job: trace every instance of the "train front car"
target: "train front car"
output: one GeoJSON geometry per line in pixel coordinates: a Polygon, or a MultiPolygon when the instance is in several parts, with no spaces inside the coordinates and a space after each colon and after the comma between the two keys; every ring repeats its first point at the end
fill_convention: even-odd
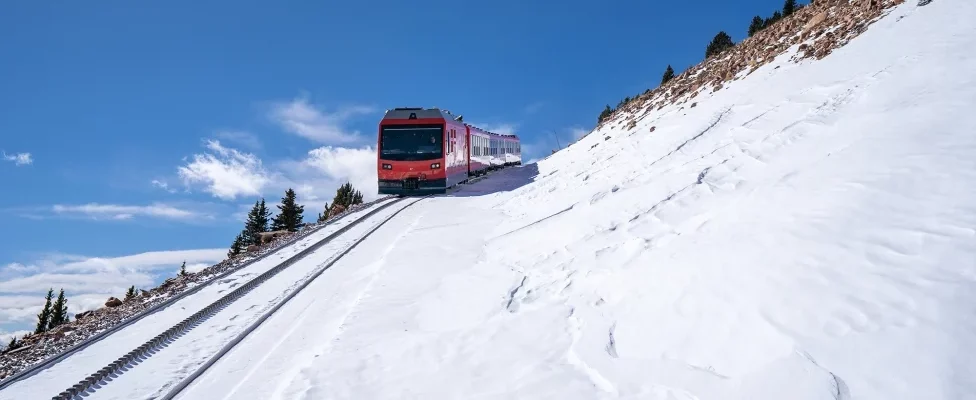
{"type": "Polygon", "coordinates": [[[417,108],[396,108],[387,112],[379,124],[377,149],[378,193],[398,195],[422,195],[434,193],[444,193],[446,189],[453,186],[467,178],[466,142],[465,127],[459,119],[445,110],[417,108]]]}

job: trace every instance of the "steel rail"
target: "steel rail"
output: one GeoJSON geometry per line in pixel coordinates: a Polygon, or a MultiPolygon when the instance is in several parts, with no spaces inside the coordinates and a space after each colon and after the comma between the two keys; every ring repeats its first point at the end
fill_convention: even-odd
{"type": "MultiPolygon", "coordinates": [[[[186,333],[230,304],[255,288],[281,271],[315,251],[355,226],[383,210],[405,199],[400,197],[374,208],[366,214],[312,245],[283,261],[276,266],[263,273],[180,322],[105,366],[60,393],[52,398],[65,400],[74,399],[83,394],[94,392],[96,383],[100,387],[107,383],[103,380],[113,374],[117,374],[123,370],[134,367],[136,363],[147,358],[149,353],[159,350],[160,346],[168,344],[186,333]]],[[[385,219],[380,225],[389,220],[385,219]]]]}
{"type": "MultiPolygon", "coordinates": [[[[297,234],[283,242],[276,248],[244,262],[212,278],[201,284],[186,290],[164,301],[142,311],[105,330],[98,333],[64,350],[30,366],[0,381],[0,391],[14,383],[34,375],[65,359],[71,355],[88,347],[100,341],[106,337],[134,323],[167,307],[240,270],[275,254],[295,243],[324,228],[333,224],[348,215],[363,209],[359,208],[338,214],[333,220],[297,234]]],[[[387,196],[365,204],[367,207],[380,203],[394,197],[387,196]]]]}
{"type": "Polygon", "coordinates": [[[265,312],[232,340],[226,344],[205,363],[170,389],[166,394],[157,399],[161,400],[172,400],[194,381],[202,375],[247,336],[260,326],[267,319],[309,285],[323,273],[330,268],[344,256],[369,237],[377,230],[395,217],[399,213],[420,201],[431,196],[423,196],[395,212],[355,241],[326,264],[316,271],[299,286],[292,291],[273,307],[265,312]]]}

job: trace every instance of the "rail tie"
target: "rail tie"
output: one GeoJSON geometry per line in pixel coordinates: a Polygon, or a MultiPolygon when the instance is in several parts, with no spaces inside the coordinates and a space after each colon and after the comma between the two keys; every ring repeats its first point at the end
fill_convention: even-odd
{"type": "Polygon", "coordinates": [[[158,398],[162,400],[172,400],[181,392],[211,367],[280,308],[303,290],[323,273],[377,230],[401,212],[416,203],[430,196],[423,196],[395,212],[371,229],[307,278],[295,289],[273,307],[265,312],[232,340],[226,344],[204,364],[179,382],[164,395],[158,398]]]}
{"type": "MultiPolygon", "coordinates": [[[[333,240],[350,229],[386,208],[402,201],[406,197],[400,197],[376,207],[358,219],[339,229],[325,238],[283,261],[276,266],[258,276],[163,332],[56,395],[53,399],[71,400],[84,393],[91,393],[107,383],[103,380],[113,374],[117,375],[124,369],[130,369],[146,359],[151,351],[158,350],[160,346],[169,344],[214,315],[230,304],[280,272],[333,240]]],[[[401,211],[418,201],[398,210],[369,231],[336,257],[324,268],[319,271],[277,305],[259,319],[220,352],[216,358],[212,359],[202,368],[206,369],[222,355],[271,314],[325,270],[363,240],[401,211]]]]}
{"type": "MultiPolygon", "coordinates": [[[[168,299],[125,319],[119,323],[88,338],[77,343],[61,352],[48,357],[0,381],[0,390],[18,381],[22,380],[48,368],[73,354],[99,342],[106,337],[144,318],[161,310],[186,297],[240,270],[275,254],[301,240],[336,222],[347,215],[360,210],[356,209],[340,213],[335,219],[298,234],[282,243],[278,248],[268,251],[237,266],[233,267],[202,283],[173,296],[168,299]]],[[[386,196],[364,204],[368,206],[384,202],[394,196],[386,196]]]]}

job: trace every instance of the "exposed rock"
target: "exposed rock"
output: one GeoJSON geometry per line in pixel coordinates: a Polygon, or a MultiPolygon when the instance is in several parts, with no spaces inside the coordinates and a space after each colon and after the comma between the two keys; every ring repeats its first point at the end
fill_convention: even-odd
{"type": "Polygon", "coordinates": [[[278,231],[262,232],[258,234],[259,236],[260,243],[263,244],[267,243],[276,238],[286,235],[290,234],[291,232],[284,230],[280,230],[278,231]]]}
{"type": "Polygon", "coordinates": [[[822,11],[814,16],[804,25],[803,30],[803,34],[808,33],[812,29],[817,26],[825,20],[827,16],[827,11],[822,11]]]}
{"type": "Polygon", "coordinates": [[[345,206],[341,204],[334,204],[329,211],[329,213],[328,217],[331,218],[345,211],[345,206]]]}
{"type": "Polygon", "coordinates": [[[679,74],[675,78],[621,106],[609,117],[603,120],[597,127],[607,124],[615,126],[628,116],[660,110],[670,104],[680,104],[701,94],[707,94],[709,89],[713,92],[726,87],[743,73],[750,74],[796,46],[799,50],[789,59],[796,63],[808,58],[821,59],[864,32],[890,8],[900,4],[905,0],[817,0],[767,27],[722,53],[707,59],[679,74]]]}
{"type": "Polygon", "coordinates": [[[117,307],[123,304],[123,303],[120,299],[113,297],[111,297],[106,301],[105,306],[108,307],[117,307]]]}

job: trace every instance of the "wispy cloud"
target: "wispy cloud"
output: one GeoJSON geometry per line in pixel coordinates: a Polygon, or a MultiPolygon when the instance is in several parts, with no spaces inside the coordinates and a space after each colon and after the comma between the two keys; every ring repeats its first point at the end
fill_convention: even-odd
{"type": "Polygon", "coordinates": [[[206,147],[209,151],[202,154],[194,154],[191,161],[187,165],[178,167],[178,174],[186,186],[203,185],[205,191],[220,199],[231,200],[243,195],[260,195],[262,190],[271,180],[273,175],[265,169],[260,158],[253,154],[241,152],[221,145],[219,141],[208,139],[206,147]]]}
{"type": "Polygon", "coordinates": [[[199,213],[165,204],[157,203],[143,206],[111,204],[87,203],[89,204],[71,205],[56,204],[51,207],[51,211],[59,215],[78,215],[96,219],[128,220],[138,216],[166,219],[181,220],[202,217],[199,213]]]}
{"type": "Polygon", "coordinates": [[[45,295],[48,289],[58,290],[63,288],[69,300],[68,307],[70,314],[100,307],[109,296],[121,297],[129,286],[134,285],[138,288],[147,289],[176,274],[184,260],[189,271],[195,272],[226,258],[226,249],[200,249],[193,250],[158,251],[118,257],[88,257],[76,255],[51,254],[28,263],[11,263],[0,267],[0,337],[8,337],[15,332],[32,328],[36,315],[43,306],[45,295]]]}
{"type": "Polygon", "coordinates": [[[176,193],[177,191],[176,189],[170,188],[168,183],[164,181],[153,179],[150,183],[155,187],[159,188],[166,191],[170,193],[176,193]]]}
{"type": "Polygon", "coordinates": [[[517,133],[518,124],[514,123],[487,123],[471,122],[470,124],[477,127],[487,131],[499,134],[509,135],[517,133]]]}
{"type": "Polygon", "coordinates": [[[321,144],[348,144],[358,142],[361,138],[358,131],[348,129],[344,125],[348,120],[358,115],[371,113],[375,111],[374,107],[362,106],[352,106],[342,107],[331,113],[320,110],[309,102],[308,98],[303,96],[287,102],[276,102],[271,105],[270,118],[283,129],[288,132],[321,144]]]}
{"type": "Polygon", "coordinates": [[[252,133],[243,131],[222,130],[215,133],[216,138],[225,140],[229,142],[236,143],[242,146],[255,150],[260,150],[263,146],[258,136],[252,133]]]}
{"type": "Polygon", "coordinates": [[[6,152],[1,152],[3,160],[13,162],[16,166],[29,165],[33,163],[33,159],[31,153],[17,153],[9,156],[6,152]]]}

